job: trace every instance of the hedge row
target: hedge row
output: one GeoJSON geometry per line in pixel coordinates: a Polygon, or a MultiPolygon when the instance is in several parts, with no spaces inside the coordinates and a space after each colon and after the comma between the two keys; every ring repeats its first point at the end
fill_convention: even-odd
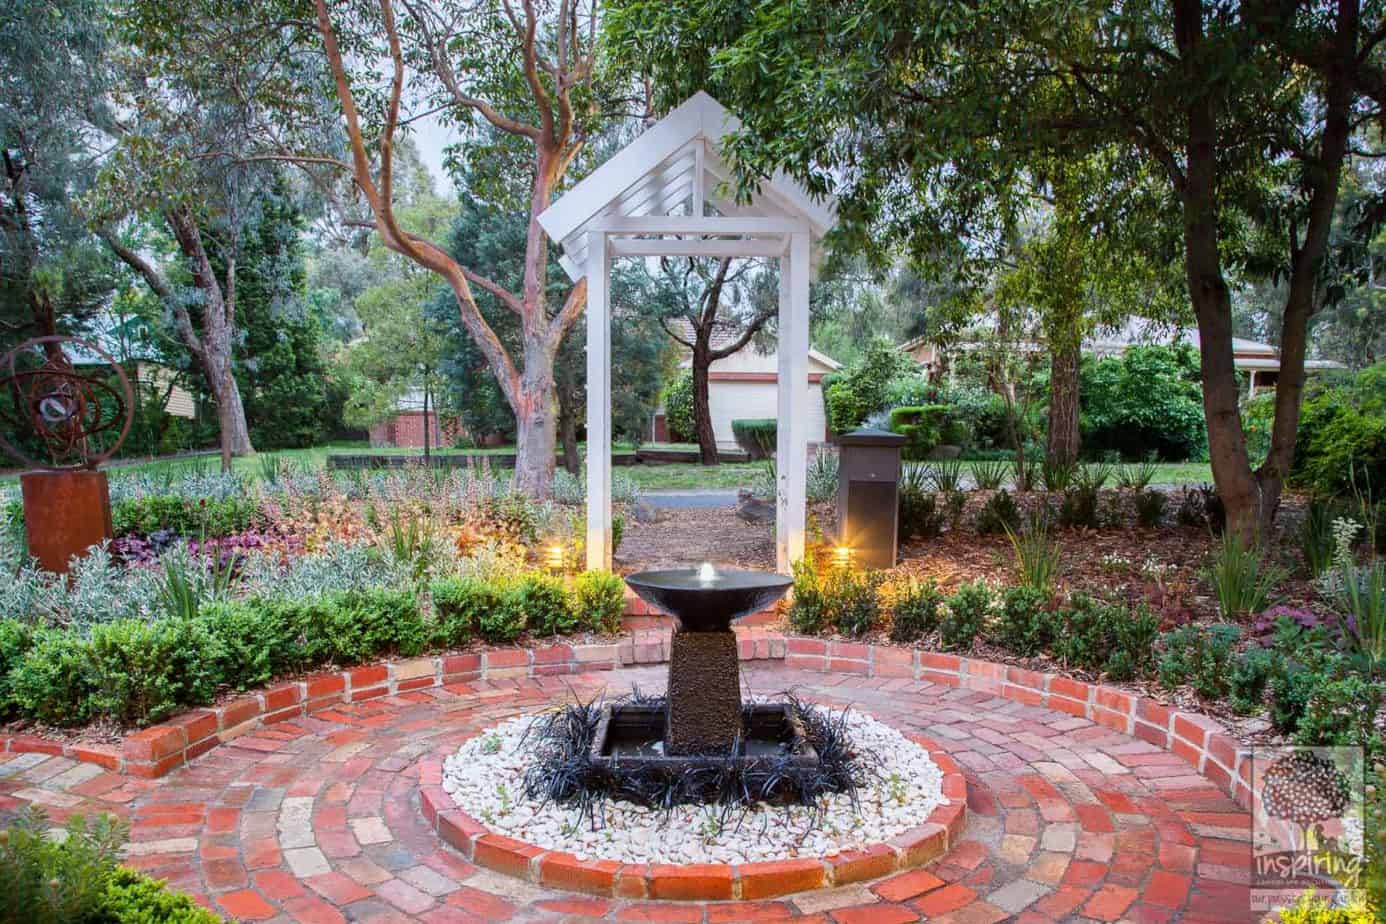
{"type": "Polygon", "coordinates": [[[14,620],[0,620],[0,717],[18,716],[51,725],[67,727],[105,719],[127,726],[150,724],[185,708],[210,703],[220,688],[241,690],[262,685],[276,677],[329,665],[354,665],[388,655],[415,656],[427,648],[457,648],[479,637],[490,642],[509,641],[526,631],[536,635],[564,634],[580,629],[607,632],[617,629],[625,606],[621,579],[603,571],[578,575],[570,588],[558,577],[534,573],[500,584],[468,579],[441,581],[433,584],[435,619],[427,616],[412,592],[386,589],[351,590],[305,599],[263,598],[207,604],[193,616],[152,620],[122,619],[96,625],[89,632],[27,625],[14,620]]]}

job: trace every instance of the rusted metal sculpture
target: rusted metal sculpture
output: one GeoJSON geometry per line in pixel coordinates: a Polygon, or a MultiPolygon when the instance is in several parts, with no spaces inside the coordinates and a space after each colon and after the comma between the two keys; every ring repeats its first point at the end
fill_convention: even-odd
{"type": "Polygon", "coordinates": [[[0,365],[0,385],[10,400],[0,403],[0,446],[27,467],[51,470],[95,469],[118,449],[128,434],[133,415],[133,393],[126,372],[109,355],[91,343],[67,336],[45,336],[25,341],[6,354],[0,365]],[[42,441],[52,461],[47,464],[30,456],[18,444],[4,435],[29,432],[42,441]],[[100,359],[104,368],[88,372],[79,371],[68,358],[67,349],[74,347],[100,359]],[[24,359],[43,360],[36,365],[24,365],[24,359]]]}
{"type": "Polygon", "coordinates": [[[105,474],[96,469],[117,451],[128,434],[132,422],[134,398],[129,379],[122,367],[96,345],[67,336],[44,336],[23,342],[0,360],[0,447],[30,469],[21,475],[25,523],[30,553],[46,571],[65,572],[73,558],[113,535],[108,483],[105,474]],[[100,360],[103,367],[84,372],[75,368],[67,352],[75,348],[100,360]],[[46,463],[24,451],[20,434],[29,434],[43,445],[50,459],[46,463]]]}

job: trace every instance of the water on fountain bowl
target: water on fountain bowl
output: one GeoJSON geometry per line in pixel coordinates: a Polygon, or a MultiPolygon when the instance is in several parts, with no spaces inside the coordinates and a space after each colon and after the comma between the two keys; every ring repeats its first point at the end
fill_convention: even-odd
{"type": "Polygon", "coordinates": [[[709,564],[699,568],[642,571],[626,576],[626,582],[642,600],[674,617],[683,631],[726,631],[734,619],[760,611],[780,598],[792,584],[791,578],[776,573],[728,569],[713,569],[709,564]],[[705,570],[713,572],[708,580],[705,570]]]}

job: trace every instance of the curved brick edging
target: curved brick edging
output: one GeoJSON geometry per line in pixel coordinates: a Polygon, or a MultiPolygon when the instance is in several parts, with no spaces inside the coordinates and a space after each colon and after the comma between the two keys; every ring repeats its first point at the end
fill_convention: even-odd
{"type": "Polygon", "coordinates": [[[613,898],[696,901],[757,900],[872,880],[931,863],[958,843],[966,821],[966,784],[958,764],[930,738],[906,733],[908,738],[926,749],[943,772],[942,791],[948,802],[935,808],[923,823],[883,843],[819,858],[796,858],[737,864],[668,864],[626,863],[610,860],[581,860],[571,853],[551,850],[492,832],[457,806],[442,786],[443,760],[457,748],[444,747],[420,763],[420,807],[427,823],[443,841],[476,865],[551,888],[613,898]]]}
{"type": "MultiPolygon", "coordinates": [[[[126,737],[121,748],[60,742],[24,734],[0,738],[0,751],[52,753],[142,778],[156,778],[221,744],[260,727],[328,709],[333,705],[472,681],[540,677],[663,663],[668,657],[668,630],[638,630],[620,642],[507,649],[388,662],[318,675],[244,696],[215,708],[197,709],[126,737]]],[[[816,672],[837,672],[875,678],[923,681],[995,695],[1025,704],[1046,706],[1132,736],[1180,756],[1244,808],[1251,806],[1251,763],[1217,722],[1201,714],[1182,712],[1148,698],[1105,686],[955,655],[913,649],[780,635],[760,628],[738,628],[741,660],[783,660],[787,667],[816,672]]]]}

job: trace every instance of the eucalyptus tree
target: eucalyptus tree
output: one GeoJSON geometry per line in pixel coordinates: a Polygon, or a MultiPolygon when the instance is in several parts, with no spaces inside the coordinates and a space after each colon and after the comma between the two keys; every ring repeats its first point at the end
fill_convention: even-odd
{"type": "Polygon", "coordinates": [[[272,47],[279,66],[262,81],[237,88],[263,109],[258,156],[298,162],[330,190],[345,176],[353,184],[341,204],[357,210],[386,246],[432,272],[451,290],[460,322],[483,355],[516,419],[517,485],[539,497],[550,492],[556,441],[555,356],[585,304],[585,282],[574,284],[556,301],[549,293],[549,244],[538,221],[596,133],[627,107],[626,81],[610,73],[600,53],[596,0],[362,0],[329,3],[325,0],[137,0],[143,26],[180,51],[179,60],[215,80],[220,62],[272,47]],[[522,177],[527,217],[522,280],[513,291],[453,257],[445,243],[404,231],[395,213],[397,148],[413,120],[433,114],[462,135],[448,157],[451,165],[480,165],[490,172],[501,195],[511,195],[515,176],[522,177]],[[521,337],[516,349],[509,349],[478,306],[477,291],[488,292],[518,321],[521,337]]]}
{"type": "Polygon", "coordinates": [[[1233,529],[1247,542],[1271,521],[1293,456],[1303,384],[1306,341],[1346,153],[1386,103],[1386,27],[1381,0],[1107,3],[1038,4],[1020,0],[967,4],[930,0],[852,6],[813,0],[768,0],[750,7],[731,0],[623,0],[607,19],[624,58],[647,68],[670,99],[704,85],[742,116],[744,127],[727,145],[745,186],[780,167],[817,192],[836,191],[845,236],[871,252],[899,243],[926,254],[939,239],[959,238],[982,250],[996,241],[1020,176],[1047,159],[1082,157],[1110,147],[1158,179],[1170,202],[1169,225],[1180,245],[1182,271],[1200,334],[1200,360],[1212,469],[1233,529]],[[1280,372],[1270,453],[1253,471],[1240,421],[1228,277],[1254,248],[1247,238],[1259,230],[1279,242],[1286,269],[1280,372]]]}
{"type": "Polygon", "coordinates": [[[0,9],[0,345],[35,336],[83,332],[89,321],[102,310],[116,284],[116,266],[71,205],[88,184],[100,156],[84,113],[101,102],[109,76],[104,61],[109,23],[104,4],[89,0],[13,0],[0,9]]]}

